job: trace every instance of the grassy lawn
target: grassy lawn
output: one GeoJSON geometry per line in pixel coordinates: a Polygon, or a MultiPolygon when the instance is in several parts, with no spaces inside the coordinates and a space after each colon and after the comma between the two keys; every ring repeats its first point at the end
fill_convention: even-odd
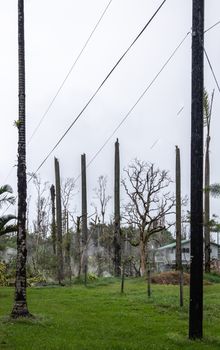
{"type": "Polygon", "coordinates": [[[71,287],[52,287],[28,288],[28,302],[30,311],[36,316],[36,320],[28,321],[24,320],[12,321],[6,317],[11,312],[14,289],[0,287],[0,349],[23,350],[59,350],[135,350],[154,349],[160,350],[173,349],[177,350],[182,349],[220,349],[220,284],[209,285],[204,287],[204,340],[194,342],[187,340],[188,326],[188,287],[185,288],[185,306],[181,311],[178,305],[178,287],[172,286],[153,286],[153,294],[150,300],[146,297],[146,285],[142,279],[126,280],[124,296],[120,294],[120,282],[106,283],[93,282],[86,288],[80,285],[75,285],[71,287]]]}

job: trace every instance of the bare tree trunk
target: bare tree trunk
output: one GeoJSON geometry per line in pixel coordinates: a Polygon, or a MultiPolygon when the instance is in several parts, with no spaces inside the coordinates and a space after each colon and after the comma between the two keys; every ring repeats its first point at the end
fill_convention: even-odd
{"type": "Polygon", "coordinates": [[[81,244],[80,227],[80,217],[77,217],[77,226],[76,233],[77,237],[78,253],[78,278],[82,277],[81,276],[82,265],[81,264],[81,254],[82,248],[81,244]]]}
{"type": "Polygon", "coordinates": [[[125,273],[125,263],[127,262],[123,261],[122,265],[121,274],[121,292],[123,295],[124,291],[124,287],[125,273]]]}
{"type": "Polygon", "coordinates": [[[119,145],[118,138],[115,144],[115,175],[114,196],[114,231],[115,229],[114,235],[114,239],[113,243],[114,247],[114,270],[115,276],[119,277],[121,274],[121,245],[120,224],[120,166],[119,149],[119,145]]]}
{"type": "Polygon", "coordinates": [[[147,277],[147,283],[148,289],[147,287],[148,293],[148,297],[151,297],[151,275],[150,262],[148,261],[147,277]]]}
{"type": "Polygon", "coordinates": [[[180,305],[182,308],[183,304],[183,276],[182,269],[183,269],[182,265],[182,261],[181,240],[181,177],[180,156],[180,151],[177,145],[176,148],[176,270],[179,271],[179,276],[180,296],[180,305]]]}
{"type": "Polygon", "coordinates": [[[82,183],[82,235],[83,255],[83,262],[84,278],[84,282],[86,286],[87,284],[87,271],[88,265],[87,267],[88,262],[87,251],[87,241],[88,237],[87,222],[87,197],[86,178],[86,155],[84,154],[82,155],[81,156],[81,163],[82,183]]]}
{"type": "Polygon", "coordinates": [[[71,282],[72,273],[71,266],[71,257],[70,253],[71,247],[71,237],[69,227],[69,217],[68,212],[69,211],[65,210],[66,230],[66,244],[65,244],[67,268],[67,274],[69,278],[70,282],[71,282]]]}
{"type": "Polygon", "coordinates": [[[52,215],[51,232],[53,248],[54,255],[56,255],[56,227],[55,210],[55,186],[53,185],[52,184],[50,189],[51,197],[51,201],[52,215]]]}
{"type": "Polygon", "coordinates": [[[182,269],[182,263],[181,244],[181,182],[180,163],[180,151],[177,145],[176,148],[176,270],[179,271],[182,269]]]}
{"type": "Polygon", "coordinates": [[[146,248],[143,240],[141,238],[140,243],[140,270],[141,276],[146,276],[146,248]]]}
{"type": "Polygon", "coordinates": [[[189,320],[189,339],[201,339],[203,336],[203,101],[204,79],[204,29],[204,0],[193,0],[193,13],[192,36],[192,99],[191,122],[191,209],[191,248],[190,279],[190,297],[189,320]]]}
{"type": "Polygon", "coordinates": [[[27,255],[26,242],[26,228],[27,192],[26,169],[26,142],[25,119],[25,55],[24,32],[24,0],[18,0],[18,43],[19,65],[19,119],[17,123],[18,131],[18,166],[17,170],[18,192],[18,216],[17,251],[16,272],[15,289],[15,296],[13,309],[10,315],[14,318],[23,317],[29,317],[30,315],[27,305],[26,296],[26,259],[27,255]]]}
{"type": "Polygon", "coordinates": [[[57,232],[57,248],[58,268],[58,281],[61,285],[64,277],[63,268],[63,257],[62,236],[62,216],[61,199],[60,178],[60,174],[59,163],[57,158],[54,159],[55,163],[55,174],[56,194],[56,218],[57,226],[56,224],[57,232]]]}

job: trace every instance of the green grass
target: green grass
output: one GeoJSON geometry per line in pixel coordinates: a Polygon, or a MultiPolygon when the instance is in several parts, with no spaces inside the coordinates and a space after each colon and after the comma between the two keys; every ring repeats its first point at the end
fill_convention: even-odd
{"type": "Polygon", "coordinates": [[[178,305],[178,286],[153,286],[152,298],[148,299],[146,295],[146,283],[140,279],[126,280],[124,296],[120,294],[120,282],[111,280],[97,281],[89,284],[87,288],[78,284],[68,287],[28,288],[28,300],[29,310],[37,317],[33,320],[25,320],[13,321],[7,317],[11,311],[14,290],[10,288],[0,287],[0,349],[21,350],[123,350],[151,350],[208,349],[220,349],[220,284],[204,286],[204,340],[195,342],[187,340],[188,326],[188,288],[184,288],[185,296],[185,305],[181,311],[178,305]]]}
{"type": "Polygon", "coordinates": [[[209,273],[205,273],[204,275],[204,279],[212,283],[220,283],[220,274],[217,272],[213,272],[209,273]]]}

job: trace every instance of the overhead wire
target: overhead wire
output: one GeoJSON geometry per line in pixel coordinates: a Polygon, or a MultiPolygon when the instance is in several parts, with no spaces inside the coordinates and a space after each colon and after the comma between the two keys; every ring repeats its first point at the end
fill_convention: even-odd
{"type": "MultiPolygon", "coordinates": [[[[185,41],[187,37],[192,33],[188,32],[181,41],[169,57],[165,62],[161,68],[139,97],[120,122],[110,135],[99,149],[94,155],[88,163],[87,166],[88,168],[91,164],[96,158],[107,144],[117,131],[130,115],[135,108],[148,91],[153,84],[157,79],[162,72],[171,60],[178,50],[182,45],[185,41]]],[[[82,175],[79,175],[76,179],[75,181],[77,181],[80,177],[82,175]]]]}
{"type": "MultiPolygon", "coordinates": [[[[47,109],[43,115],[39,123],[32,134],[28,142],[28,144],[29,144],[35,133],[36,133],[40,126],[43,120],[46,116],[52,106],[52,105],[59,94],[63,87],[63,86],[68,78],[77,62],[88,44],[88,43],[98,26],[106,12],[110,5],[113,0],[111,0],[107,5],[101,16],[90,35],[83,47],[81,51],[74,62],[57,92],[56,94],[49,105],[47,109]]],[[[213,75],[217,86],[219,91],[219,85],[217,79],[206,51],[205,52],[206,57],[207,55],[207,60],[208,62],[213,75]]],[[[214,24],[204,31],[204,33],[206,33],[211,30],[219,24],[220,24],[220,20],[214,24]]],[[[5,181],[8,179],[11,174],[14,167],[14,165],[7,176],[5,181]]],[[[40,168],[35,171],[37,172],[40,168]]]]}
{"type": "MultiPolygon", "coordinates": [[[[109,78],[130,50],[141,36],[152,21],[163,6],[167,0],[163,0],[159,7],[157,9],[142,29],[132,42],[119,59],[98,87],[89,99],[87,103],[85,105],[80,112],[72,122],[51,150],[41,163],[33,174],[35,175],[40,169],[58,146],[71,129],[87,108],[101,89],[105,83],[109,78]]],[[[29,180],[28,182],[32,181],[33,175],[29,180]]]]}
{"type": "Polygon", "coordinates": [[[110,0],[104,10],[101,15],[90,34],[83,46],[81,50],[71,66],[64,79],[58,89],[56,93],[49,104],[47,108],[43,114],[39,122],[34,130],[31,135],[27,143],[28,146],[41,125],[43,121],[47,115],[51,108],[61,91],[67,80],[71,74],[73,70],[87,46],[92,37],[99,25],[107,11],[113,0],[110,0]]]}
{"type": "Polygon", "coordinates": [[[218,82],[217,78],[212,65],[206,50],[203,46],[203,48],[205,55],[207,61],[211,71],[216,84],[219,92],[220,92],[220,86],[218,82]]]}
{"type": "Polygon", "coordinates": [[[204,31],[204,33],[206,33],[215,27],[220,24],[220,21],[219,21],[204,31]]]}

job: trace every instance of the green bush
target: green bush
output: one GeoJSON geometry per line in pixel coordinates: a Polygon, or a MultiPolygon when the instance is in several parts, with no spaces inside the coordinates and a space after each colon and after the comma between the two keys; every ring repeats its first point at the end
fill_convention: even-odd
{"type": "Polygon", "coordinates": [[[98,276],[94,273],[88,273],[87,277],[89,281],[94,281],[98,279],[98,276]]]}
{"type": "Polygon", "coordinates": [[[46,283],[46,279],[41,275],[37,275],[33,277],[27,279],[27,284],[28,286],[32,286],[41,285],[46,283]]]}

